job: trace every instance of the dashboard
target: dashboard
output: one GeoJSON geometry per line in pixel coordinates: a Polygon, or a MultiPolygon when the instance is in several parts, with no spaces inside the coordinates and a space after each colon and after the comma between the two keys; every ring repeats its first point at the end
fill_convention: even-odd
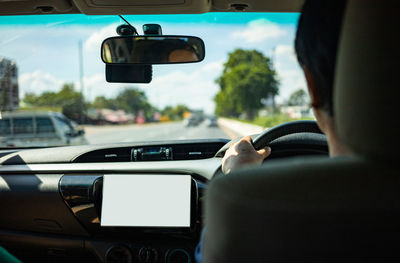
{"type": "Polygon", "coordinates": [[[219,149],[229,141],[225,140],[193,141],[140,143],[133,145],[112,145],[63,147],[15,151],[6,149],[0,155],[0,206],[3,212],[0,218],[0,243],[12,253],[25,262],[47,259],[51,262],[57,261],[116,262],[194,262],[194,250],[197,244],[202,225],[201,203],[204,193],[206,183],[219,170],[220,158],[212,158],[219,149]]]}
{"type": "MultiPolygon", "coordinates": [[[[216,154],[229,140],[216,139],[212,140],[190,140],[128,144],[94,145],[18,150],[0,150],[0,205],[2,212],[0,219],[0,244],[24,262],[70,262],[74,260],[89,262],[144,262],[148,263],[165,262],[171,263],[186,262],[194,262],[194,251],[199,239],[203,223],[202,204],[207,183],[220,172],[221,160],[216,154]]],[[[271,158],[279,158],[283,156],[315,154],[327,154],[326,138],[314,138],[310,148],[310,140],[302,135],[295,138],[279,139],[278,144],[270,143],[275,152],[271,158]]]]}

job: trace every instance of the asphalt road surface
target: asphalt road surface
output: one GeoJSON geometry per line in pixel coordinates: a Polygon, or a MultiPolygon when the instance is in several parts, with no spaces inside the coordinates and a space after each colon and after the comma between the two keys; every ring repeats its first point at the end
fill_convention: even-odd
{"type": "Polygon", "coordinates": [[[186,127],[183,122],[173,122],[169,123],[153,123],[141,125],[119,125],[113,126],[114,125],[101,126],[85,126],[85,135],[90,144],[113,143],[128,142],[151,141],[181,139],[193,139],[216,138],[224,138],[228,139],[230,138],[223,130],[218,127],[207,127],[206,123],[204,122],[195,127],[186,127]]]}

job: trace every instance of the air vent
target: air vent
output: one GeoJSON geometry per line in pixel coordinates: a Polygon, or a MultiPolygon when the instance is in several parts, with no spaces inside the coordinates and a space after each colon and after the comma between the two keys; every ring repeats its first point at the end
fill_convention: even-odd
{"type": "Polygon", "coordinates": [[[97,150],[86,153],[80,156],[74,160],[74,162],[79,163],[101,162],[126,162],[130,161],[130,154],[131,148],[129,147],[125,147],[121,148],[114,148],[97,150]]]}
{"type": "Polygon", "coordinates": [[[173,147],[173,160],[186,160],[201,159],[212,158],[216,153],[224,144],[215,143],[209,144],[211,143],[206,143],[204,144],[195,144],[177,145],[173,147]]]}

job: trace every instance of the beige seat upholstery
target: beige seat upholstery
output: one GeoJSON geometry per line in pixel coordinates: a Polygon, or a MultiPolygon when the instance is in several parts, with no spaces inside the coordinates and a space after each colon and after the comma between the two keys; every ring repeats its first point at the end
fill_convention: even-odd
{"type": "Polygon", "coordinates": [[[399,30],[398,21],[399,10],[395,1],[349,0],[346,10],[338,56],[335,91],[335,109],[336,123],[341,139],[354,152],[353,156],[324,159],[305,159],[271,162],[260,168],[239,171],[228,176],[217,178],[210,183],[205,206],[206,226],[203,243],[203,254],[205,263],[228,262],[374,262],[397,262],[400,258],[400,170],[397,163],[400,159],[400,115],[398,73],[400,57],[400,48],[395,40],[399,30]]]}

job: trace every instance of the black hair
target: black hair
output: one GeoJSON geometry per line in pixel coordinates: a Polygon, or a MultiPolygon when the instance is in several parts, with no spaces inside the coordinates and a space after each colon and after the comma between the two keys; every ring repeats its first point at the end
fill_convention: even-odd
{"type": "Polygon", "coordinates": [[[315,82],[317,96],[320,102],[319,106],[325,110],[331,116],[333,116],[333,93],[335,66],[337,50],[346,3],[346,0],[307,0],[303,6],[301,15],[298,24],[295,42],[295,48],[298,60],[301,66],[305,66],[312,76],[315,82]]]}

